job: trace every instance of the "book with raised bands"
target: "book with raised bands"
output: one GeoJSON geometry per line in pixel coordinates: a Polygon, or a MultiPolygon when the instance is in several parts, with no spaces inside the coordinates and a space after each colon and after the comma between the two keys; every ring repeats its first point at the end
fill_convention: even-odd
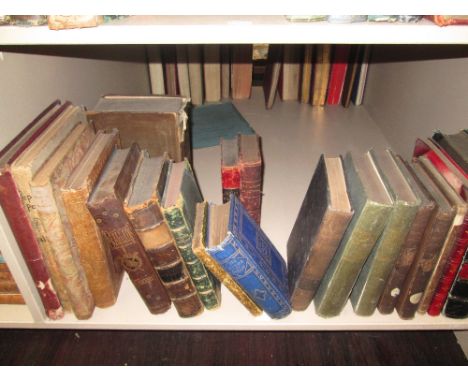
{"type": "Polygon", "coordinates": [[[353,215],[353,209],[348,195],[346,181],[341,157],[333,157],[321,155],[313,176],[306,193],[287,243],[289,289],[291,296],[291,305],[294,310],[305,310],[309,305],[337,249],[347,227],[353,215]]]}
{"type": "Polygon", "coordinates": [[[159,314],[168,310],[172,304],[166,290],[147,255],[145,250],[126,214],[123,206],[123,202],[128,192],[132,176],[143,157],[137,144],[132,144],[130,148],[122,149],[116,149],[108,161],[87,203],[88,209],[94,218],[102,233],[109,242],[112,256],[118,261],[127,273],[148,309],[153,314],[159,314]]]}

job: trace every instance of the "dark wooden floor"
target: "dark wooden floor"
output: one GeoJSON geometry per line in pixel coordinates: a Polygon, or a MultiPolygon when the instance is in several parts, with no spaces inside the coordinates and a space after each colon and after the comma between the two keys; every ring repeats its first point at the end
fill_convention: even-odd
{"type": "Polygon", "coordinates": [[[133,331],[36,330],[0,330],[0,365],[7,365],[468,365],[467,361],[452,332],[447,331],[435,332],[179,332],[133,331]]]}

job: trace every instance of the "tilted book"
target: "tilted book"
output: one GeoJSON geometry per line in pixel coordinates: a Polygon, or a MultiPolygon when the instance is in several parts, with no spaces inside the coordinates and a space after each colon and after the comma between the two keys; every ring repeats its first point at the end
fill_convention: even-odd
{"type": "Polygon", "coordinates": [[[371,152],[364,154],[347,154],[344,160],[344,167],[350,200],[354,210],[354,215],[328,268],[313,300],[317,315],[324,317],[331,317],[339,315],[346,304],[353,287],[366,260],[384,229],[393,208],[392,199],[377,169],[371,154],[371,152]]]}
{"type": "Polygon", "coordinates": [[[416,196],[421,202],[415,217],[392,270],[388,278],[377,307],[380,313],[385,314],[391,314],[400,296],[403,284],[416,256],[418,250],[423,239],[424,233],[437,206],[435,201],[416,176],[416,175],[407,162],[397,155],[395,160],[405,178],[416,196]]]}
{"type": "Polygon", "coordinates": [[[11,167],[13,162],[42,134],[49,128],[54,120],[69,106],[67,103],[61,106],[59,101],[55,101],[42,112],[9,143],[0,153],[0,204],[11,228],[39,294],[47,317],[54,320],[62,318],[64,314],[62,306],[54,286],[40,245],[28,216],[27,208],[22,202],[20,192],[13,178],[11,167]]]}
{"type": "Polygon", "coordinates": [[[185,263],[202,302],[207,309],[214,309],[219,307],[221,302],[220,286],[219,281],[208,272],[203,264],[193,252],[192,247],[196,208],[196,203],[202,202],[202,197],[189,162],[186,160],[182,162],[170,162],[168,172],[167,179],[161,203],[161,207],[165,218],[174,238],[178,249],[185,263]]]}
{"type": "Polygon", "coordinates": [[[345,107],[349,107],[351,101],[353,86],[356,78],[359,65],[358,59],[360,52],[363,48],[362,44],[357,46],[351,46],[348,58],[348,65],[344,81],[341,99],[341,104],[345,107]]]}
{"type": "Polygon", "coordinates": [[[111,255],[109,245],[103,237],[100,230],[86,205],[88,199],[99,178],[102,171],[118,142],[118,133],[115,129],[113,132],[107,133],[100,131],[80,163],[73,171],[65,184],[61,189],[61,195],[75,245],[79,254],[80,262],[84,270],[96,306],[103,308],[111,306],[116,302],[123,276],[123,270],[120,264],[113,259],[111,255]]]}
{"type": "Polygon", "coordinates": [[[124,211],[123,202],[130,186],[132,176],[142,157],[137,144],[133,144],[130,148],[114,150],[103,171],[86,205],[109,244],[112,255],[127,273],[148,309],[153,314],[159,314],[168,310],[171,306],[171,302],[166,290],[147,255],[145,250],[124,211]]]}
{"type": "Polygon", "coordinates": [[[188,61],[187,46],[185,45],[176,45],[177,74],[179,89],[180,96],[190,99],[191,95],[190,88],[190,82],[188,65],[188,61]]]}
{"type": "Polygon", "coordinates": [[[115,127],[119,132],[120,144],[122,148],[128,148],[135,142],[143,149],[147,149],[151,156],[161,156],[167,151],[171,159],[181,161],[186,157],[191,159],[191,150],[186,111],[188,99],[181,97],[147,96],[127,96],[109,95],[101,97],[95,107],[87,113],[89,121],[96,130],[112,131],[115,127]]]}
{"type": "Polygon", "coordinates": [[[373,314],[395,262],[405,241],[420,204],[420,200],[416,196],[398,166],[393,153],[389,149],[380,151],[372,151],[377,167],[391,197],[394,205],[385,228],[366,261],[353,288],[350,298],[355,312],[359,315],[368,316],[373,314]]]}
{"type": "Polygon", "coordinates": [[[61,196],[60,190],[74,169],[83,158],[95,137],[95,133],[88,124],[79,123],[50,157],[30,182],[33,202],[44,230],[45,236],[50,245],[53,256],[64,281],[67,293],[73,312],[78,319],[86,319],[91,317],[95,306],[93,297],[88,285],[70,227],[61,196]]]}
{"type": "Polygon", "coordinates": [[[287,243],[287,249],[289,288],[291,296],[291,305],[294,310],[305,310],[309,305],[338,247],[346,229],[353,215],[352,205],[349,199],[344,171],[341,158],[321,155],[313,176],[306,193],[287,243]]]}
{"type": "MultiPolygon", "coordinates": [[[[252,315],[256,316],[261,314],[262,310],[250,297],[234,279],[218,263],[208,252],[206,248],[210,239],[207,237],[208,223],[208,202],[203,202],[201,203],[197,203],[196,210],[196,215],[194,233],[192,244],[193,253],[203,262],[205,266],[245,307],[252,315]]],[[[215,230],[211,229],[209,234],[214,234],[215,230]]],[[[213,221],[210,221],[211,225],[213,226],[213,221]]]]}
{"type": "Polygon", "coordinates": [[[146,152],[142,151],[143,157],[131,180],[131,186],[124,202],[125,211],[129,219],[169,295],[180,317],[192,317],[203,312],[203,306],[198,296],[197,291],[194,285],[168,226],[164,219],[160,206],[160,202],[165,186],[169,164],[167,154],[163,156],[150,158],[146,152]]]}
{"type": "Polygon", "coordinates": [[[453,160],[465,173],[468,173],[468,132],[462,130],[457,133],[453,134],[447,134],[437,133],[433,135],[433,138],[437,143],[453,160]]]}
{"type": "Polygon", "coordinates": [[[243,99],[249,99],[251,95],[253,67],[252,54],[253,48],[252,44],[234,44],[231,48],[231,95],[234,100],[243,99]]]}
{"type": "Polygon", "coordinates": [[[273,106],[276,97],[281,69],[282,63],[282,45],[276,44],[270,44],[268,50],[268,57],[264,75],[263,88],[265,100],[265,105],[266,109],[271,109],[273,106]]]}
{"type": "Polygon", "coordinates": [[[448,317],[460,319],[461,318],[467,318],[468,316],[468,250],[464,256],[463,262],[458,271],[447,297],[443,310],[443,314],[448,317]]]}
{"type": "Polygon", "coordinates": [[[257,305],[263,309],[271,318],[279,319],[291,314],[291,308],[289,295],[286,263],[274,246],[258,225],[249,215],[238,198],[231,194],[230,202],[219,206],[210,205],[208,215],[208,241],[206,250],[231,277],[238,283],[257,305]]]}
{"type": "MultiPolygon", "coordinates": [[[[187,45],[188,65],[190,88],[191,99],[191,103],[196,106],[203,104],[204,100],[203,70],[203,63],[201,45],[191,44],[187,45]]],[[[179,159],[173,158],[176,160],[183,160],[179,159]]]]}

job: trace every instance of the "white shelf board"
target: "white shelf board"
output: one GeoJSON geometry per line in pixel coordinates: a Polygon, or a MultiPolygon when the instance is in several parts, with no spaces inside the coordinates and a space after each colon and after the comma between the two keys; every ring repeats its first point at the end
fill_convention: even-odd
{"type": "MultiPolygon", "coordinates": [[[[254,87],[252,99],[244,101],[233,101],[237,108],[261,137],[265,164],[264,185],[264,195],[262,205],[262,227],[282,255],[286,258],[286,243],[319,157],[323,153],[334,155],[344,154],[349,150],[365,151],[371,148],[386,148],[388,144],[378,127],[369,116],[365,108],[352,106],[347,109],[340,106],[317,108],[295,102],[276,102],[272,110],[265,110],[262,89],[254,87]]],[[[396,313],[385,315],[377,313],[370,317],[360,317],[354,314],[349,303],[339,317],[324,319],[315,315],[313,303],[305,312],[294,312],[282,320],[272,320],[267,316],[253,317],[226,289],[222,289],[222,305],[218,310],[205,312],[197,317],[184,319],[179,317],[174,308],[162,315],[151,315],[131,283],[126,276],[116,305],[106,309],[96,309],[91,320],[77,321],[72,314],[67,314],[63,320],[32,323],[9,318],[0,323],[0,327],[71,328],[80,329],[142,329],[165,330],[383,330],[468,330],[468,320],[454,320],[442,316],[434,317],[417,315],[414,320],[401,320],[396,313]]],[[[214,203],[221,203],[220,160],[220,147],[216,147],[194,150],[194,168],[205,199],[214,203]]]]}
{"type": "Polygon", "coordinates": [[[323,22],[290,22],[282,15],[275,16],[131,16],[122,20],[118,20],[92,28],[75,29],[55,31],[49,30],[47,26],[34,27],[6,26],[0,27],[0,45],[13,45],[100,44],[168,44],[221,43],[361,43],[374,44],[468,44],[468,27],[464,26],[439,27],[428,20],[422,20],[417,23],[377,23],[373,22],[342,24],[323,22]]]}

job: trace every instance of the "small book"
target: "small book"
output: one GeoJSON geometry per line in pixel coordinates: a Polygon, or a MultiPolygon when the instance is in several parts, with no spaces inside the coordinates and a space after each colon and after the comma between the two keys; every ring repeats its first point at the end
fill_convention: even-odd
{"type": "Polygon", "coordinates": [[[231,195],[230,202],[222,205],[209,205],[208,210],[207,237],[208,241],[206,251],[244,290],[258,306],[262,308],[271,318],[279,319],[291,314],[289,295],[286,263],[274,246],[255,221],[251,218],[242,204],[235,196],[231,195]]]}
{"type": "MultiPolygon", "coordinates": [[[[192,105],[197,106],[203,104],[204,98],[203,71],[203,62],[202,58],[201,45],[192,44],[187,46],[188,64],[189,77],[191,100],[192,105]]],[[[175,160],[181,160],[183,159],[175,158],[175,160]]]]}
{"type": "Polygon", "coordinates": [[[147,96],[128,96],[108,95],[100,98],[93,110],[87,112],[87,117],[91,124],[96,130],[112,131],[115,127],[119,132],[120,144],[121,148],[128,148],[135,142],[143,149],[147,150],[151,156],[162,156],[166,151],[173,160],[182,160],[186,157],[191,159],[191,149],[189,131],[187,124],[188,117],[186,111],[188,99],[181,97],[147,96]]]}
{"type": "Polygon", "coordinates": [[[311,98],[312,72],[313,74],[314,44],[306,44],[304,47],[304,55],[302,63],[302,69],[300,95],[300,103],[309,103],[311,98]]]}
{"type": "Polygon", "coordinates": [[[191,99],[189,72],[188,63],[187,45],[176,45],[177,77],[180,96],[186,98],[191,99]]]}
{"type": "Polygon", "coordinates": [[[230,194],[234,193],[238,198],[240,194],[240,179],[239,154],[238,135],[234,138],[230,139],[221,138],[220,142],[221,152],[221,172],[222,194],[223,203],[229,202],[230,194]]]}
{"type": "Polygon", "coordinates": [[[371,153],[361,154],[348,153],[344,160],[344,169],[348,188],[348,192],[354,211],[353,217],[347,228],[336,253],[331,262],[313,299],[317,315],[324,317],[331,317],[339,315],[346,304],[353,287],[366,260],[384,229],[393,208],[393,202],[384,182],[377,169],[371,153]]]}
{"type": "Polygon", "coordinates": [[[314,70],[313,89],[311,103],[314,106],[325,106],[329,80],[331,63],[331,44],[325,44],[319,45],[319,43],[316,47],[316,55],[314,65],[314,70]]]}
{"type": "Polygon", "coordinates": [[[22,202],[22,197],[18,187],[13,178],[12,165],[17,158],[36,140],[50,128],[53,122],[69,106],[68,102],[63,105],[57,100],[47,107],[6,146],[0,152],[0,204],[24,258],[29,271],[34,281],[47,317],[54,320],[62,318],[64,313],[61,303],[52,282],[50,273],[41,247],[28,216],[28,209],[22,202]]]}
{"type": "Polygon", "coordinates": [[[329,84],[328,87],[327,100],[327,104],[332,105],[336,105],[340,104],[345,79],[348,65],[348,57],[350,52],[351,46],[349,45],[336,45],[334,49],[331,67],[329,84]]]}
{"type": "Polygon", "coordinates": [[[231,48],[231,95],[234,100],[249,99],[251,95],[252,84],[253,66],[252,52],[253,48],[252,44],[234,44],[231,48]]]}
{"type": "MultiPolygon", "coordinates": [[[[252,315],[257,316],[261,314],[262,310],[232,277],[229,273],[225,271],[213,257],[208,253],[206,248],[210,239],[207,237],[208,221],[208,202],[204,202],[196,204],[196,215],[194,233],[192,244],[193,253],[202,261],[205,266],[241,303],[252,315]]],[[[213,235],[218,230],[212,229],[209,234],[213,235]]]]}
{"type": "Polygon", "coordinates": [[[198,293],[200,299],[207,309],[214,309],[219,307],[221,302],[220,286],[219,281],[208,272],[203,264],[193,252],[192,247],[196,208],[196,204],[203,201],[199,188],[190,165],[187,160],[180,162],[169,162],[167,173],[167,179],[161,203],[161,208],[167,223],[171,231],[178,249],[183,259],[198,293]]]}
{"type": "Polygon", "coordinates": [[[349,199],[344,171],[341,158],[321,155],[313,176],[308,188],[287,243],[288,274],[292,308],[299,311],[304,310],[308,307],[338,247],[346,229],[353,215],[352,205],[349,199]]]}
{"type": "Polygon", "coordinates": [[[283,44],[283,59],[279,87],[279,93],[282,101],[298,100],[300,87],[301,65],[301,54],[302,46],[297,44],[283,44]]]}
{"type": "Polygon", "coordinates": [[[204,76],[205,98],[205,102],[219,102],[221,99],[221,67],[220,44],[203,44],[203,66],[204,76]]]}
{"type": "Polygon", "coordinates": [[[369,316],[374,313],[388,278],[407,236],[420,205],[420,201],[415,194],[397,164],[393,152],[386,150],[372,152],[377,167],[391,197],[393,202],[393,207],[383,231],[367,259],[353,288],[350,298],[355,313],[362,316],[369,316]]]}
{"type": "Polygon", "coordinates": [[[283,52],[282,45],[276,44],[270,44],[268,50],[268,55],[263,84],[263,88],[265,100],[266,109],[272,109],[276,96],[280,75],[282,63],[282,56],[283,52]]]}
{"type": "Polygon", "coordinates": [[[436,209],[437,205],[435,201],[416,176],[416,175],[407,162],[397,155],[395,159],[402,173],[416,196],[421,202],[408,234],[406,237],[394,266],[389,276],[381,296],[377,307],[380,313],[384,314],[388,314],[392,313],[399,297],[400,297],[403,284],[414,261],[425,232],[436,209]]]}
{"type": "Polygon", "coordinates": [[[164,219],[160,206],[160,202],[166,181],[169,160],[167,154],[160,157],[149,157],[147,152],[143,152],[143,157],[131,180],[131,185],[124,202],[125,211],[129,219],[169,295],[180,317],[193,317],[203,312],[203,306],[198,296],[197,291],[192,281],[167,224],[164,219]]]}
{"type": "Polygon", "coordinates": [[[73,312],[78,319],[89,319],[94,311],[95,303],[84,272],[66,213],[61,195],[61,189],[74,169],[83,159],[86,152],[91,145],[95,137],[95,133],[89,125],[80,122],[70,133],[67,137],[30,181],[32,198],[44,231],[45,236],[50,245],[52,256],[53,256],[64,281],[67,293],[73,312]]]}
{"type": "Polygon", "coordinates": [[[151,94],[156,95],[165,95],[164,72],[161,54],[161,47],[158,45],[147,45],[146,48],[150,80],[151,90],[151,94]]]}
{"type": "Polygon", "coordinates": [[[453,134],[443,134],[439,132],[433,135],[433,139],[453,160],[465,173],[468,173],[468,133],[464,130],[462,130],[457,133],[453,134]]]}
{"type": "Polygon", "coordinates": [[[102,236],[99,228],[86,206],[87,201],[100,176],[107,161],[118,144],[118,133],[115,129],[112,133],[98,132],[94,141],[79,164],[73,171],[65,184],[61,189],[61,195],[75,246],[79,254],[80,262],[83,268],[96,306],[102,308],[110,307],[116,302],[123,277],[123,270],[121,266],[111,255],[109,245],[102,236]]]}
{"type": "Polygon", "coordinates": [[[137,144],[133,144],[130,148],[114,150],[88,200],[87,207],[110,246],[111,254],[127,273],[148,309],[153,314],[159,314],[167,311],[171,306],[171,301],[157,273],[147,255],[145,250],[124,211],[123,202],[128,192],[132,176],[143,157],[137,144]]]}

